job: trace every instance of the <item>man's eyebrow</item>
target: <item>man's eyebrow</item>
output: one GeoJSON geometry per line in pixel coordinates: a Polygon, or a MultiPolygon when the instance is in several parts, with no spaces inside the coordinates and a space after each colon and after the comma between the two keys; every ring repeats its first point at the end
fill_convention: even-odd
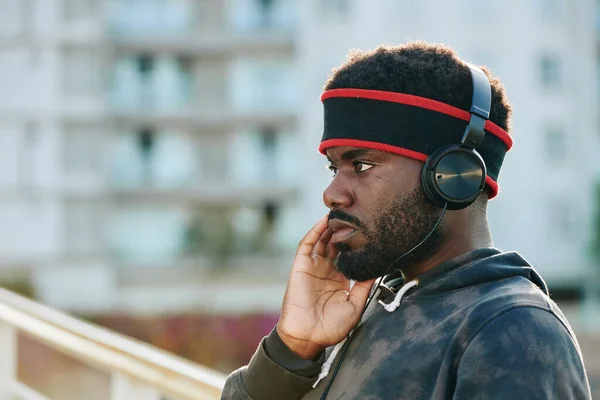
{"type": "MultiPolygon", "coordinates": [[[[341,159],[345,161],[351,160],[362,157],[376,156],[382,153],[376,150],[363,148],[356,149],[350,150],[341,155],[341,159]]],[[[331,163],[335,162],[328,156],[326,156],[328,161],[331,163]]]]}
{"type": "Polygon", "coordinates": [[[359,148],[361,149],[356,149],[350,150],[344,153],[341,158],[345,161],[367,156],[375,156],[381,153],[375,150],[371,149],[359,148]]]}

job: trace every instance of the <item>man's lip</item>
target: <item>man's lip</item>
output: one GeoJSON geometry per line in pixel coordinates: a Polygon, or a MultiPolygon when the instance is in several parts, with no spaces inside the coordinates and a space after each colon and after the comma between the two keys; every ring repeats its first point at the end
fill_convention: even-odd
{"type": "Polygon", "coordinates": [[[334,231],[333,235],[331,236],[330,243],[334,244],[346,241],[353,237],[358,231],[354,229],[350,228],[345,228],[338,230],[334,231]]]}
{"type": "Polygon", "coordinates": [[[357,231],[357,227],[347,222],[337,219],[333,219],[328,222],[328,227],[334,232],[329,242],[333,244],[349,240],[357,231]]]}
{"type": "Polygon", "coordinates": [[[347,222],[339,220],[340,219],[332,219],[328,221],[328,228],[335,232],[342,230],[348,229],[357,230],[357,227],[347,222]]]}

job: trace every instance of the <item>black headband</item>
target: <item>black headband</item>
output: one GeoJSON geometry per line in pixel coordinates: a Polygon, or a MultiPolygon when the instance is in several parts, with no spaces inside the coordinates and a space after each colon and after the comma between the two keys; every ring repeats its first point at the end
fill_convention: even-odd
{"type": "MultiPolygon", "coordinates": [[[[324,92],[321,97],[324,105],[324,132],[318,150],[324,154],[328,148],[336,146],[347,146],[371,148],[398,154],[424,162],[429,155],[442,146],[460,143],[466,125],[471,117],[469,112],[441,102],[417,96],[400,93],[361,89],[335,89],[324,92]]],[[[497,180],[505,154],[512,146],[513,142],[508,133],[495,124],[488,120],[485,125],[486,134],[482,144],[478,149],[487,166],[486,184],[490,189],[490,198],[495,197],[499,191],[497,180]]]]}

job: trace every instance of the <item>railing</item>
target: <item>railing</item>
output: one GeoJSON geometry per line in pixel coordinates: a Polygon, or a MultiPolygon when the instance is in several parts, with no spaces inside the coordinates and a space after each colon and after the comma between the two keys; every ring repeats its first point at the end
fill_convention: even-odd
{"type": "Polygon", "coordinates": [[[17,335],[21,333],[52,348],[57,351],[110,374],[110,400],[159,400],[165,397],[175,400],[201,400],[218,399],[226,377],[217,372],[177,357],[149,345],[89,324],[17,295],[4,289],[0,289],[0,399],[51,400],[17,380],[17,335]]]}

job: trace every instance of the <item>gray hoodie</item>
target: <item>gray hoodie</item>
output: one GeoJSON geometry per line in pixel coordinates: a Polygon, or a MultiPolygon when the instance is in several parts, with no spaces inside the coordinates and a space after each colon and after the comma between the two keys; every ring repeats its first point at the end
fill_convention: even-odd
{"type": "MultiPolygon", "coordinates": [[[[374,300],[368,308],[361,323],[353,333],[347,353],[326,399],[545,399],[592,399],[578,343],[565,317],[549,297],[545,283],[536,271],[516,252],[504,253],[492,248],[483,248],[468,253],[447,262],[419,276],[418,285],[407,290],[398,308],[391,313],[374,300]]],[[[293,354],[281,341],[274,330],[262,342],[248,366],[238,369],[229,376],[221,399],[319,399],[332,376],[333,371],[314,388],[319,371],[331,349],[316,360],[303,360],[293,354]]],[[[339,354],[332,363],[332,371],[339,361],[339,354]]],[[[394,296],[383,301],[389,304],[394,296]]]]}

